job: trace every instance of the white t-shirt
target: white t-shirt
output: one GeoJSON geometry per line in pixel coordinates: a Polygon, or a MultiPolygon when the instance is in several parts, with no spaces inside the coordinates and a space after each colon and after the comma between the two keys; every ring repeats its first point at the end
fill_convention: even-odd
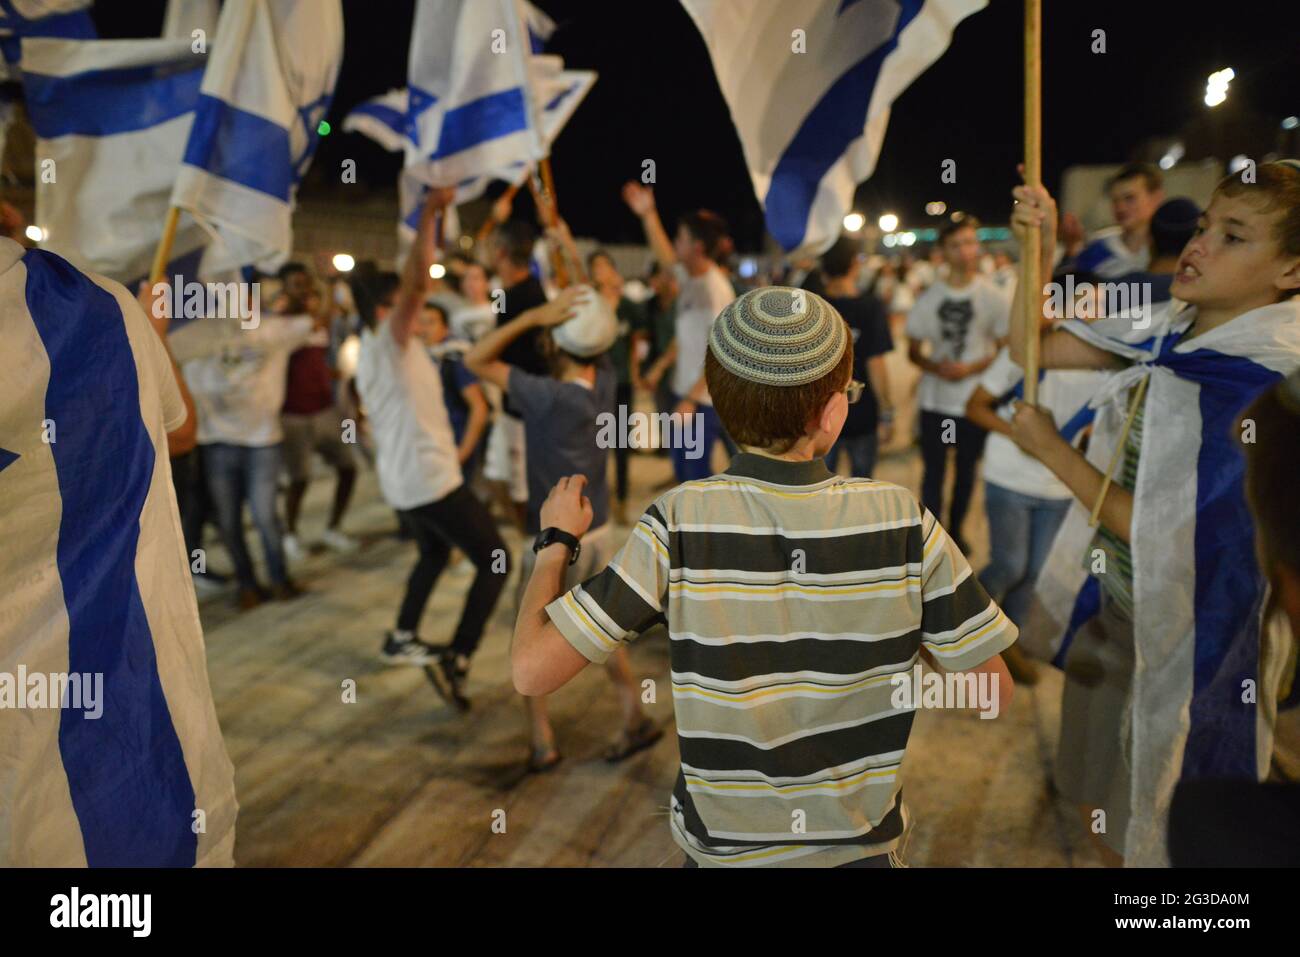
{"type": "MultiPolygon", "coordinates": [[[[982,360],[997,350],[996,340],[1008,332],[1011,301],[994,283],[982,276],[978,276],[962,288],[955,289],[942,280],[937,280],[918,297],[907,318],[905,333],[910,338],[929,342],[931,360],[966,362],[982,360]]],[[[929,372],[922,374],[918,395],[920,410],[947,415],[964,417],[966,405],[978,382],[977,375],[957,381],[949,381],[929,372]]]]}
{"type": "MultiPolygon", "coordinates": [[[[1072,498],[1072,493],[1045,465],[1019,449],[1011,438],[997,432],[990,432],[985,446],[984,465],[985,481],[1024,495],[1057,500],[1072,498]]],[[[1087,405],[1105,378],[1105,373],[1082,370],[1048,370],[1043,374],[1038,391],[1038,406],[1051,413],[1058,429],[1074,445],[1086,424],[1087,405]]],[[[979,385],[993,396],[1003,396],[1024,381],[1024,371],[1010,357],[1005,347],[979,379],[979,385]]],[[[1007,402],[997,410],[1000,418],[1009,421],[1013,413],[1012,402],[1007,402]]]]}
{"type": "Polygon", "coordinates": [[[280,417],[287,385],[287,367],[290,354],[304,345],[329,345],[328,331],[316,331],[311,317],[263,316],[256,327],[243,329],[238,319],[197,319],[168,336],[170,344],[192,394],[198,416],[198,439],[199,444],[224,443],[250,447],[272,446],[283,440],[280,417]]]}
{"type": "Polygon", "coordinates": [[[440,375],[423,344],[413,339],[402,349],[384,323],[375,330],[363,330],[356,379],[357,388],[371,423],[376,449],[376,467],[382,494],[390,506],[405,511],[443,499],[463,483],[457,448],[444,401],[440,375]]]}
{"type": "MultiPolygon", "coordinates": [[[[676,270],[680,289],[674,326],[677,346],[677,356],[673,371],[672,390],[679,397],[685,397],[703,374],[709,334],[712,323],[720,313],[736,296],[726,276],[718,266],[712,265],[700,276],[692,276],[679,264],[676,270]]],[[[706,392],[701,403],[711,405],[711,400],[706,392]]]]}

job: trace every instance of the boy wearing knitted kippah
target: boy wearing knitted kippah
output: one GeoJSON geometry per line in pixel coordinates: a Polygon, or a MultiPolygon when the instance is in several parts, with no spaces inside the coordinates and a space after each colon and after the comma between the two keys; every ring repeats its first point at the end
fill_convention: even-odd
{"type": "MultiPolygon", "coordinates": [[[[988,597],[944,529],[903,488],[868,479],[836,477],[823,463],[862,387],[851,379],[852,341],[843,319],[824,299],[804,290],[768,287],[748,292],[725,308],[711,327],[705,365],[708,388],[724,426],[742,447],[724,474],[684,483],[651,503],[621,550],[602,572],[565,592],[562,586],[567,547],[542,547],[522,604],[512,651],[515,686],[524,694],[548,694],[655,623],[664,622],[670,634],[672,679],[681,766],[670,804],[670,831],[692,866],[894,866],[910,828],[899,773],[917,702],[906,691],[921,680],[920,659],[945,671],[973,672],[968,683],[991,691],[993,713],[1010,699],[1011,680],[998,654],[1017,638],[1016,628],[988,597]]],[[[541,525],[579,537],[592,517],[581,476],[560,480],[541,510],[541,525]]]]}

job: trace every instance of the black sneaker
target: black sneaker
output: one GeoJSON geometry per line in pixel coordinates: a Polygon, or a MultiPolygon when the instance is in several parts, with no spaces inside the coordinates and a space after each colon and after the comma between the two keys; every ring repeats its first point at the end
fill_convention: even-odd
{"type": "Polygon", "coordinates": [[[439,657],[443,649],[429,644],[417,638],[399,639],[394,632],[390,631],[385,634],[385,640],[381,650],[381,660],[391,665],[406,665],[425,666],[439,657]]]}
{"type": "Polygon", "coordinates": [[[461,712],[470,710],[470,701],[464,692],[469,662],[468,658],[456,654],[448,649],[439,654],[436,660],[425,666],[425,672],[434,688],[446,702],[461,712]]]}

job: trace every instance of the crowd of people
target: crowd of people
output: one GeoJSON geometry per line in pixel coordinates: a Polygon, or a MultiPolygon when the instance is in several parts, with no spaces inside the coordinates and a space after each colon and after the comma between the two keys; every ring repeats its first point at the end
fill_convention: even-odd
{"type": "MultiPolygon", "coordinates": [[[[173,334],[170,343],[198,431],[172,438],[172,471],[189,555],[202,557],[203,523],[212,521],[231,558],[240,607],[297,597],[301,506],[317,453],[334,472],[333,500],[319,543],[343,555],[357,547],[343,529],[359,466],[369,461],[402,533],[419,551],[380,654],[387,663],[425,666],[447,702],[464,711],[471,660],[513,574],[513,678],[529,707],[529,770],[546,771],[562,759],[545,700],[589,663],[603,663],[622,708],[606,757],[617,762],[657,742],[664,732],[644,711],[625,642],[659,622],[669,628],[681,772],[671,798],[672,834],[692,865],[794,864],[884,866],[899,862],[909,826],[899,771],[914,714],[890,709],[891,677],[920,662],[995,682],[1005,708],[1014,681],[1036,680],[1034,657],[1055,657],[1066,673],[1056,780],[1115,861],[1163,862],[1168,811],[1176,783],[1218,776],[1258,779],[1267,769],[1276,707],[1293,688],[1300,572],[1285,514],[1257,542],[1249,510],[1285,511],[1277,476],[1294,459],[1300,336],[1300,167],[1283,161],[1260,166],[1255,181],[1225,177],[1206,208],[1165,194],[1157,168],[1126,166],[1107,185],[1116,228],[1088,238],[1042,188],[1018,187],[1010,221],[1018,244],[1041,230],[1042,328],[1031,328],[1009,250],[986,251],[974,216],[948,216],[928,257],[883,259],[846,234],[815,261],[785,264],[771,286],[739,279],[725,221],[705,209],[680,214],[670,235],[648,187],[629,182],[622,198],[642,227],[653,260],[634,297],[610,252],[580,256],[562,221],[547,229],[544,243],[571,281],[565,289],[538,259],[539,231],[504,208],[476,256],[439,249],[439,224],[452,193],[432,189],[400,274],[366,263],[324,284],[295,262],[281,270],[270,316],[234,337],[173,334]],[[601,441],[601,416],[639,403],[698,425],[703,453],[668,442],[673,476],[639,517],[631,514],[630,443],[601,441]],[[442,641],[422,619],[429,597],[456,550],[475,568],[458,623],[442,641]],[[899,436],[887,358],[898,345],[918,371],[916,435],[899,436]],[[919,490],[874,480],[882,445],[905,448],[920,446],[919,490]],[[967,516],[981,479],[991,558],[977,575],[970,569],[967,516]],[[1036,405],[1025,403],[1025,346],[1031,335],[1042,339],[1036,405]],[[259,581],[243,535],[244,502],[259,536],[269,588],[259,581]],[[1253,399],[1269,438],[1245,439],[1238,418],[1253,399]],[[1189,463],[1199,476],[1191,500],[1173,493],[1189,463]],[[1107,284],[1141,291],[1119,311],[1107,284]],[[501,526],[522,532],[524,548],[510,556],[501,526]],[[1243,707],[1240,682],[1253,681],[1258,696],[1243,707]]],[[[195,588],[212,590],[215,573],[195,561],[195,588]]]]}

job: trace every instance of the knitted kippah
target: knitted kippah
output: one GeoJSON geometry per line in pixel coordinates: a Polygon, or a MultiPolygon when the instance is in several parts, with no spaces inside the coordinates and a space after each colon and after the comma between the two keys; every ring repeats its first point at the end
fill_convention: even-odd
{"type": "Polygon", "coordinates": [[[783,287],[763,287],[746,292],[724,309],[710,328],[709,348],[721,365],[740,378],[754,382],[779,386],[799,386],[815,381],[834,369],[841,358],[849,340],[847,325],[836,309],[820,296],[806,290],[783,287]]]}

